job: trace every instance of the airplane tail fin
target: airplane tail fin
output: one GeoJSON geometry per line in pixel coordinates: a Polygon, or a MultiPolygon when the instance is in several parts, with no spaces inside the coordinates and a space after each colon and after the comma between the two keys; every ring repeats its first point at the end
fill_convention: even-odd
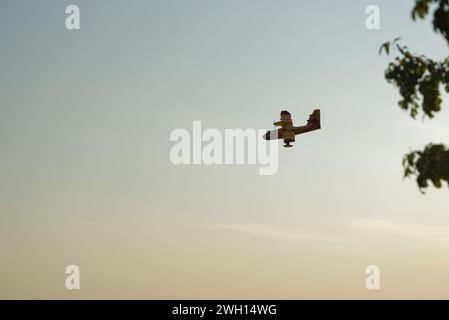
{"type": "Polygon", "coordinates": [[[310,114],[308,122],[307,124],[308,126],[312,126],[315,129],[320,129],[321,127],[320,110],[321,109],[315,109],[311,115],[310,114]]]}

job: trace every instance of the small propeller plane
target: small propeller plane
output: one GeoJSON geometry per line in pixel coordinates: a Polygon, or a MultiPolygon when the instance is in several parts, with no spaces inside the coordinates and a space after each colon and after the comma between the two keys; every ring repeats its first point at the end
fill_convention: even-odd
{"type": "Polygon", "coordinates": [[[290,143],[295,141],[295,135],[301,134],[316,130],[321,129],[320,116],[320,109],[315,109],[312,114],[310,114],[306,125],[302,126],[295,127],[292,122],[291,115],[288,111],[285,110],[281,112],[280,117],[280,121],[275,122],[272,124],[276,127],[281,127],[278,129],[269,131],[262,137],[267,140],[284,139],[284,147],[293,147],[290,143]]]}

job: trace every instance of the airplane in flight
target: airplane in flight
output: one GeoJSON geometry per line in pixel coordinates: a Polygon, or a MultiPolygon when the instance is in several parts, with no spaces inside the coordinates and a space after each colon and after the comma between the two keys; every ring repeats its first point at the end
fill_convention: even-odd
{"type": "Polygon", "coordinates": [[[272,130],[268,132],[262,137],[267,140],[284,139],[284,147],[293,147],[290,143],[295,141],[295,135],[301,134],[316,130],[321,129],[320,116],[320,109],[315,109],[312,114],[310,114],[306,125],[302,126],[295,127],[292,122],[291,115],[288,111],[285,110],[281,112],[280,117],[280,121],[274,122],[273,125],[280,128],[276,130],[272,130]]]}

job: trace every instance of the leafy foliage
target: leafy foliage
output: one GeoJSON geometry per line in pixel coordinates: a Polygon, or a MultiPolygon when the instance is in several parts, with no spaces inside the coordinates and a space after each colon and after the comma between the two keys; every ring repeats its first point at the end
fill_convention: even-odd
{"type": "MultiPolygon", "coordinates": [[[[412,54],[406,46],[402,46],[398,43],[399,37],[391,42],[384,43],[380,48],[379,53],[385,51],[388,56],[393,48],[400,53],[389,65],[385,73],[386,80],[397,87],[402,98],[398,103],[402,109],[409,111],[411,117],[415,118],[421,110],[424,116],[431,118],[441,110],[442,99],[440,90],[443,86],[449,94],[449,58],[437,62],[422,55],[412,54]]],[[[428,180],[437,188],[441,188],[443,180],[449,184],[449,149],[441,144],[428,144],[423,151],[414,151],[404,156],[403,163],[405,177],[416,176],[417,183],[421,191],[429,186],[428,180]]],[[[415,0],[415,5],[412,11],[412,20],[423,19],[427,16],[432,5],[436,6],[433,16],[433,24],[435,32],[441,33],[449,45],[449,0],[415,0]]]]}
{"type": "Polygon", "coordinates": [[[433,18],[433,22],[434,30],[442,34],[449,43],[449,0],[416,0],[415,5],[412,11],[412,17],[415,21],[417,18],[424,19],[428,13],[430,4],[436,4],[437,6],[434,12],[433,18]]]}
{"type": "MultiPolygon", "coordinates": [[[[407,47],[392,42],[400,53],[400,56],[396,57],[394,61],[390,63],[385,73],[386,80],[398,87],[402,98],[398,103],[401,108],[405,110],[410,110],[411,117],[415,119],[421,107],[425,116],[432,118],[435,112],[441,111],[441,103],[440,86],[444,85],[447,92],[449,92],[449,58],[440,62],[436,62],[421,55],[420,56],[412,54],[407,47]]],[[[391,45],[390,43],[386,43],[381,48],[385,48],[386,53],[391,45]]]]}
{"type": "Polygon", "coordinates": [[[428,181],[430,180],[436,188],[441,188],[443,179],[449,184],[449,149],[441,144],[430,144],[422,151],[415,151],[405,155],[403,161],[405,177],[412,175],[417,175],[417,182],[420,189],[428,187],[428,181]]]}

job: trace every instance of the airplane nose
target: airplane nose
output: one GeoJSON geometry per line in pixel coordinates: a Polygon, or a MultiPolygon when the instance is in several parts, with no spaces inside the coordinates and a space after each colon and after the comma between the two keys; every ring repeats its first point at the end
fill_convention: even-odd
{"type": "Polygon", "coordinates": [[[262,137],[266,140],[270,140],[270,132],[268,132],[262,137]]]}

